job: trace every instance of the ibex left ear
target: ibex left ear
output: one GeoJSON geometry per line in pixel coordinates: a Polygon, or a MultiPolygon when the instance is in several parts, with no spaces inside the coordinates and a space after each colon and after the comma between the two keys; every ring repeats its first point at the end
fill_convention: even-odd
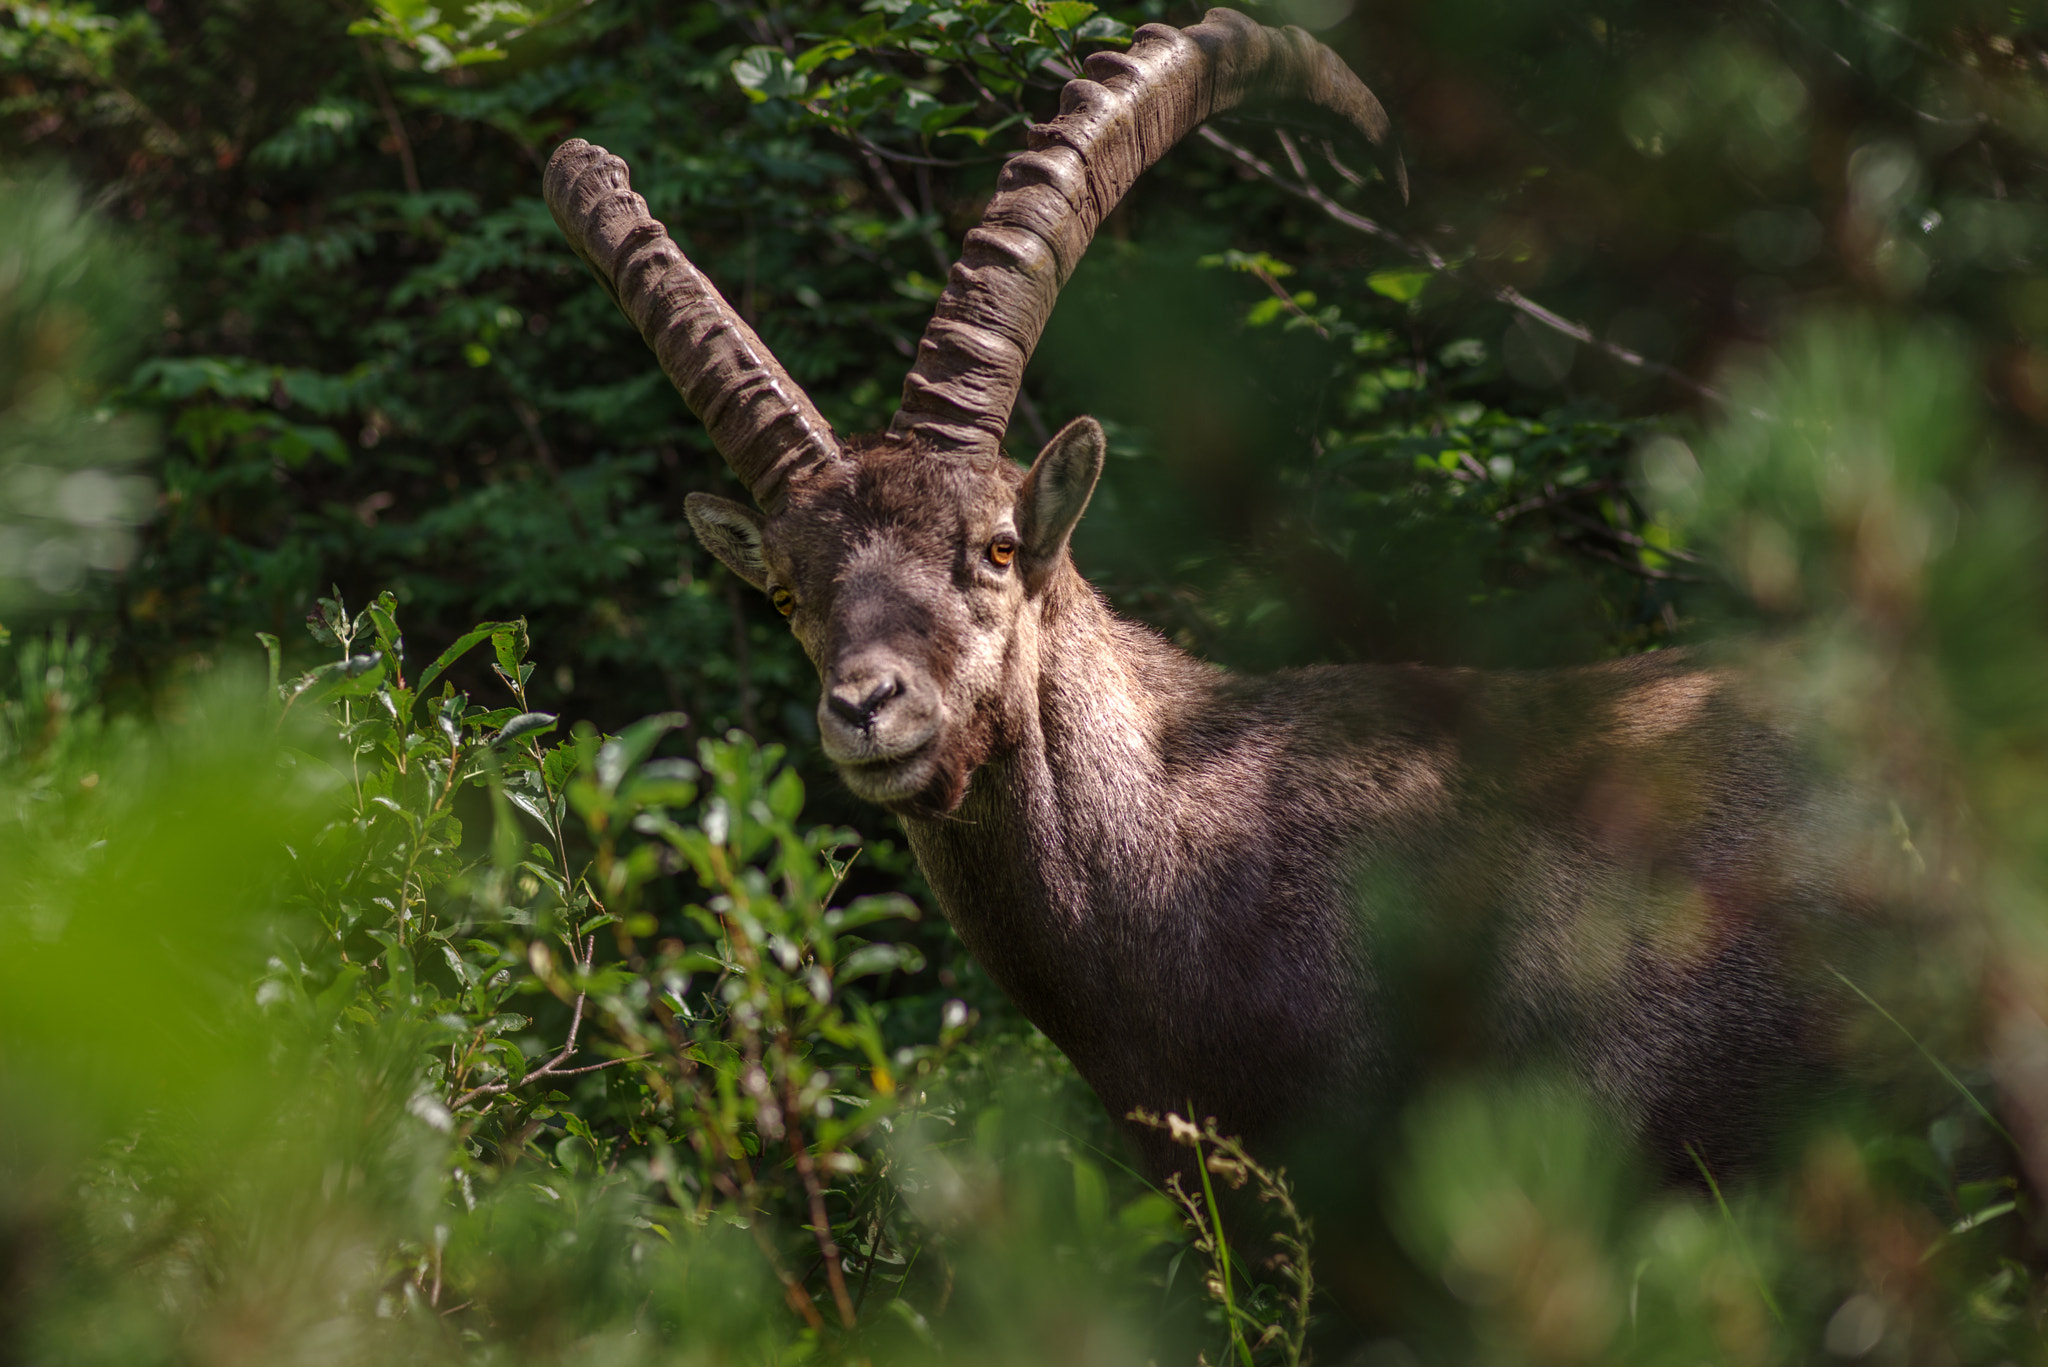
{"type": "Polygon", "coordinates": [[[1027,587],[1035,592],[1066,550],[1070,534],[1084,511],[1101,472],[1107,445],[1102,429],[1092,416],[1074,419],[1053,437],[1036,459],[1019,492],[1015,512],[1024,554],[1027,587]]]}
{"type": "Polygon", "coordinates": [[[734,573],[756,588],[765,590],[768,576],[762,549],[764,521],[758,513],[735,502],[710,494],[698,492],[689,494],[685,500],[686,515],[703,544],[734,573]]]}

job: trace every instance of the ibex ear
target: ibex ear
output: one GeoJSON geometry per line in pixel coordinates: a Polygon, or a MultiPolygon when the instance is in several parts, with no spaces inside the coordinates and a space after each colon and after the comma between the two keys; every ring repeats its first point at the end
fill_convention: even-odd
{"type": "Polygon", "coordinates": [[[1018,494],[1016,516],[1026,563],[1027,586],[1035,590],[1064,553],[1072,531],[1090,499],[1104,462],[1106,442],[1102,429],[1091,416],[1074,419],[1053,437],[1036,459],[1018,494]]]}
{"type": "Polygon", "coordinates": [[[766,589],[768,575],[763,555],[763,531],[766,522],[756,511],[724,498],[700,492],[689,494],[685,500],[686,515],[701,542],[734,573],[758,589],[766,589]]]}

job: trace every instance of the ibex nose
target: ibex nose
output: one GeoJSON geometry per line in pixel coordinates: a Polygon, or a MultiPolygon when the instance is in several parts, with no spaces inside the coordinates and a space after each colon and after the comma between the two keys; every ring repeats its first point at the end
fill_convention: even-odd
{"type": "Polygon", "coordinates": [[[871,725],[876,714],[889,701],[903,691],[899,680],[891,674],[876,675],[864,674],[837,682],[827,691],[827,704],[835,715],[849,724],[865,728],[871,725]]]}

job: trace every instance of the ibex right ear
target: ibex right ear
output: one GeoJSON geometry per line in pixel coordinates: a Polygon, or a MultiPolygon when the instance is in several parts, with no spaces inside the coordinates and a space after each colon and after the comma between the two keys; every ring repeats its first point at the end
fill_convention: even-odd
{"type": "Polygon", "coordinates": [[[1051,439],[1033,464],[1017,496],[1016,517],[1026,561],[1027,586],[1035,590],[1064,553],[1072,531],[1090,499],[1104,462],[1107,443],[1102,429],[1092,416],[1074,419],[1051,439]]]}
{"type": "Polygon", "coordinates": [[[756,511],[724,498],[702,492],[689,494],[685,500],[686,515],[701,542],[723,563],[746,582],[765,592],[768,576],[763,553],[764,519],[756,511]]]}

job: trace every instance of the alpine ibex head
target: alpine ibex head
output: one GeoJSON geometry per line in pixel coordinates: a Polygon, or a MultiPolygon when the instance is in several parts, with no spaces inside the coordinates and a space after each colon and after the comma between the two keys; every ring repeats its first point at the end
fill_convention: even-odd
{"type": "Polygon", "coordinates": [[[629,185],[623,161],[578,139],[563,144],[549,164],[545,196],[563,232],[656,351],[662,365],[763,511],[699,492],[686,511],[701,540],[734,572],[771,596],[819,669],[823,686],[817,717],[825,750],[857,795],[904,812],[946,812],[960,804],[972,772],[1027,716],[1035,682],[1030,636],[1066,595],[1089,592],[1069,563],[1067,541],[1094,488],[1105,450],[1102,428],[1088,417],[1067,425],[1023,473],[1000,452],[1027,359],[1097,227],[1141,173],[1208,117],[1250,101],[1307,103],[1335,116],[1380,149],[1387,176],[1405,192],[1405,175],[1379,102],[1335,54],[1298,28],[1268,29],[1230,10],[1212,10],[1197,27],[1144,26],[1127,52],[1096,53],[1062,93],[1060,116],[1031,130],[1027,150],[1008,161],[980,226],[971,231],[922,342],[889,434],[842,441],[750,328],[673,244],[629,185]]]}

